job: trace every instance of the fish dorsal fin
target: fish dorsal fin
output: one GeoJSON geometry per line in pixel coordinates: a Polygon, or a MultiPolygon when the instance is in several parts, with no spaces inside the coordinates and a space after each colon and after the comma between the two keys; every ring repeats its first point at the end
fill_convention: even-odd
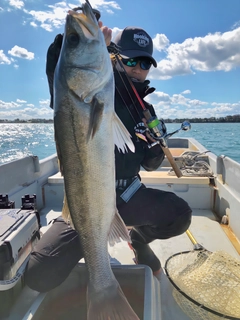
{"type": "Polygon", "coordinates": [[[135,147],[131,139],[131,135],[130,134],[122,122],[119,118],[116,113],[114,113],[113,120],[113,132],[114,144],[117,146],[118,150],[124,152],[122,153],[128,152],[127,147],[133,152],[135,152],[135,147]]]}
{"type": "Polygon", "coordinates": [[[104,104],[101,102],[95,97],[94,97],[91,103],[91,109],[89,125],[88,131],[88,135],[87,137],[88,141],[93,138],[99,127],[102,119],[102,116],[104,108],[104,104]]]}
{"type": "Polygon", "coordinates": [[[108,239],[110,246],[114,246],[115,243],[117,243],[121,242],[121,239],[128,242],[132,242],[131,241],[128,231],[124,222],[120,216],[117,209],[116,210],[111,226],[108,239]]]}

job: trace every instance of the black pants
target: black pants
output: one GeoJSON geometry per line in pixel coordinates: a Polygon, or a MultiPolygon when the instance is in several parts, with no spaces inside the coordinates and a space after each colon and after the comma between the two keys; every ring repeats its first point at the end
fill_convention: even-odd
{"type": "MultiPolygon", "coordinates": [[[[167,239],[181,234],[186,231],[190,224],[191,220],[191,210],[187,203],[173,193],[147,188],[143,185],[126,204],[120,197],[121,191],[117,191],[117,206],[120,214],[127,226],[137,226],[148,239],[167,239]]],[[[73,268],[83,256],[77,232],[64,222],[61,217],[54,221],[54,222],[36,245],[28,263],[25,278],[27,285],[31,288],[40,292],[45,292],[50,290],[61,284],[67,277],[73,268]]]]}

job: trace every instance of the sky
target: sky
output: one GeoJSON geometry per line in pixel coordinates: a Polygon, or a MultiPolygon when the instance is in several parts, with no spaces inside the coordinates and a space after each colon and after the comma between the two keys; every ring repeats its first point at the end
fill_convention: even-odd
{"type": "MultiPolygon", "coordinates": [[[[183,118],[188,119],[198,117],[202,118],[219,117],[240,114],[240,0],[119,0],[115,1],[99,0],[90,0],[92,7],[98,9],[101,13],[101,22],[113,30],[113,37],[121,30],[128,26],[142,27],[153,38],[154,50],[153,55],[158,64],[157,68],[151,68],[148,78],[157,90],[146,99],[155,106],[158,117],[165,119],[183,118]]],[[[47,79],[45,71],[47,50],[57,34],[63,33],[67,10],[81,5],[81,1],[74,0],[57,2],[52,0],[0,0],[0,119],[29,119],[36,118],[53,119],[53,111],[49,107],[49,92],[47,79]]]]}

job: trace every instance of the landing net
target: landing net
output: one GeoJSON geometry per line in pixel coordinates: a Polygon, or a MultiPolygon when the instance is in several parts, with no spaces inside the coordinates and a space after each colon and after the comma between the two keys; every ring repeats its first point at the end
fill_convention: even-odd
{"type": "Polygon", "coordinates": [[[174,286],[173,295],[176,301],[182,309],[191,319],[198,320],[240,319],[240,261],[234,258],[225,252],[219,251],[212,253],[204,249],[199,251],[191,251],[179,253],[172,256],[166,261],[165,269],[168,277],[174,286]]]}

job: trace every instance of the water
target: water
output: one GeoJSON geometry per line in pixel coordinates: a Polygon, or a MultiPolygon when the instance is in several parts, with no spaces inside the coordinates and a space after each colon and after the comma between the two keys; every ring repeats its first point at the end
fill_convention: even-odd
{"type": "MultiPolygon", "coordinates": [[[[190,137],[194,138],[204,146],[204,147],[218,156],[223,155],[227,156],[240,163],[240,123],[192,123],[192,129],[186,132],[181,131],[174,136],[181,137],[190,137]]],[[[167,124],[168,133],[178,129],[180,126],[180,124],[167,124]]]]}
{"type": "Polygon", "coordinates": [[[53,124],[20,124],[0,124],[0,164],[15,160],[29,155],[38,155],[39,159],[42,159],[54,153],[56,153],[56,149],[54,139],[54,129],[53,124]]]}
{"type": "MultiPolygon", "coordinates": [[[[56,153],[54,138],[54,131],[53,124],[0,124],[0,164],[1,164],[30,155],[38,155],[39,159],[42,159],[55,153],[56,153]]],[[[193,123],[191,130],[187,132],[181,131],[174,136],[177,137],[191,137],[197,140],[209,150],[218,155],[224,155],[229,157],[240,163],[240,141],[239,137],[240,131],[240,123],[193,123]]],[[[168,132],[172,132],[180,127],[180,124],[173,123],[175,124],[166,124],[168,132]]]]}

